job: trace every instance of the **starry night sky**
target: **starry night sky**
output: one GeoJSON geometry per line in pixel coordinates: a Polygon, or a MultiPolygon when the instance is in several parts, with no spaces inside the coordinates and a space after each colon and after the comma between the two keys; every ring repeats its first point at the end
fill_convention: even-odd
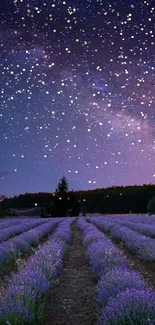
{"type": "Polygon", "coordinates": [[[61,177],[65,175],[69,183],[69,189],[77,190],[82,189],[93,189],[119,185],[146,184],[155,182],[155,5],[154,1],[124,0],[117,0],[113,1],[103,0],[1,0],[0,5],[0,159],[0,194],[12,195],[28,192],[47,192],[54,191],[61,177]]]}

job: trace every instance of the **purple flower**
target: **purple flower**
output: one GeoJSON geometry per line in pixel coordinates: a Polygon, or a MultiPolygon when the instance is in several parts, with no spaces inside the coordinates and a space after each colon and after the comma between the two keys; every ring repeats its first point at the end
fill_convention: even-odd
{"type": "MultiPolygon", "coordinates": [[[[55,279],[59,274],[61,270],[62,266],[62,259],[64,254],[66,242],[62,240],[62,236],[68,240],[70,235],[71,231],[70,232],[71,222],[75,219],[69,219],[58,225],[56,239],[53,234],[53,236],[32,255],[26,262],[23,268],[17,273],[12,276],[8,282],[4,293],[0,299],[0,325],[6,325],[7,320],[13,325],[26,325],[34,323],[37,324],[42,315],[46,299],[46,294],[50,286],[55,279]]],[[[49,228],[45,229],[46,232],[49,228]]]]}
{"type": "MultiPolygon", "coordinates": [[[[43,236],[48,234],[54,227],[60,221],[54,220],[50,221],[47,222],[47,221],[40,225],[41,221],[38,221],[39,225],[39,226],[12,238],[5,242],[0,245],[0,271],[3,273],[7,271],[11,266],[15,264],[17,258],[23,253],[28,253],[31,249],[31,247],[36,247],[39,245],[39,241],[43,236]]],[[[33,223],[34,225],[34,220],[33,223]]]]}
{"type": "Polygon", "coordinates": [[[116,297],[118,293],[119,293],[126,290],[127,289],[131,289],[131,288],[143,290],[147,289],[148,287],[140,275],[137,273],[128,269],[123,269],[121,267],[117,268],[114,268],[110,270],[101,277],[101,279],[97,285],[96,289],[96,293],[97,293],[96,299],[98,310],[102,309],[100,308],[106,305],[109,299],[109,298],[116,297]]]}
{"type": "Polygon", "coordinates": [[[103,308],[97,324],[100,325],[155,325],[155,293],[150,290],[142,290],[132,289],[128,290],[128,289],[118,294],[116,298],[109,299],[108,303],[105,308],[103,308]]]}
{"type": "Polygon", "coordinates": [[[88,246],[95,241],[102,240],[103,238],[103,234],[97,229],[93,229],[85,234],[84,235],[84,241],[83,241],[85,246],[87,247],[88,246]]]}
{"type": "Polygon", "coordinates": [[[24,303],[25,302],[21,301],[13,300],[8,297],[7,301],[3,300],[3,302],[0,301],[3,305],[3,308],[0,309],[0,323],[1,325],[5,325],[10,323],[12,325],[21,325],[25,324],[27,325],[31,325],[33,324],[34,316],[32,312],[30,310],[24,303]]]}
{"type": "Polygon", "coordinates": [[[127,261],[121,254],[119,250],[111,243],[107,240],[108,241],[105,240],[101,241],[97,241],[93,243],[88,247],[87,252],[87,257],[89,260],[94,277],[98,280],[99,280],[102,275],[103,274],[107,272],[107,270],[117,266],[125,267],[129,267],[129,265],[127,261]]]}
{"type": "Polygon", "coordinates": [[[154,240],[143,235],[141,235],[134,231],[126,227],[116,226],[111,229],[110,233],[112,237],[121,241],[122,241],[129,250],[136,253],[138,257],[145,260],[149,260],[154,261],[155,259],[155,242],[154,240]]]}

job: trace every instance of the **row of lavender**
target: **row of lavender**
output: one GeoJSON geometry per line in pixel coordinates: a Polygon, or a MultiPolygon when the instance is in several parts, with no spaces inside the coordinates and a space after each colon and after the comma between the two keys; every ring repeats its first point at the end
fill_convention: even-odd
{"type": "Polygon", "coordinates": [[[138,325],[155,324],[155,307],[154,302],[155,298],[155,294],[151,288],[150,289],[140,275],[132,270],[124,256],[120,252],[103,233],[92,224],[87,222],[84,218],[78,218],[78,225],[83,233],[83,240],[86,250],[86,255],[91,267],[92,272],[97,282],[96,291],[96,300],[95,304],[98,314],[98,325],[129,325],[134,324],[138,325]]]}
{"type": "Polygon", "coordinates": [[[122,216],[117,217],[111,216],[113,217],[104,216],[104,219],[114,221],[118,224],[130,228],[135,231],[142,234],[152,238],[155,238],[155,218],[146,216],[144,217],[127,217],[123,218],[122,216]]]}
{"type": "MultiPolygon", "coordinates": [[[[139,259],[142,259],[148,261],[155,261],[155,239],[150,238],[147,236],[140,234],[136,231],[133,230],[126,226],[121,225],[120,219],[110,220],[104,217],[87,217],[87,220],[91,221],[103,231],[107,233],[114,239],[123,242],[123,243],[127,249],[136,254],[139,259]]],[[[134,228],[134,223],[133,226],[130,226],[134,228]]]]}
{"type": "Polygon", "coordinates": [[[151,238],[155,238],[155,228],[154,217],[151,217],[153,218],[149,218],[146,222],[146,219],[144,223],[144,220],[139,220],[139,222],[135,222],[134,219],[130,221],[130,220],[131,219],[122,221],[118,219],[116,219],[116,222],[119,222],[122,226],[126,226],[126,227],[130,228],[135,231],[151,238]]]}
{"type": "Polygon", "coordinates": [[[0,230],[0,242],[2,242],[8,240],[10,238],[20,234],[33,228],[47,222],[50,219],[39,219],[33,220],[35,219],[28,219],[30,220],[23,221],[20,223],[19,221],[17,225],[12,225],[8,224],[5,228],[1,229],[0,230]]]}
{"type": "Polygon", "coordinates": [[[155,216],[151,216],[145,215],[146,216],[132,215],[125,216],[123,215],[108,215],[104,214],[96,215],[98,214],[93,214],[92,217],[102,218],[107,219],[110,221],[118,221],[122,223],[127,222],[131,222],[135,224],[140,223],[146,225],[150,225],[154,226],[155,224],[155,216]]]}
{"type": "Polygon", "coordinates": [[[91,216],[98,216],[98,217],[102,216],[106,217],[110,219],[118,219],[118,218],[123,221],[128,220],[137,222],[141,221],[139,222],[150,223],[155,223],[155,218],[154,216],[150,216],[146,214],[147,215],[132,215],[134,214],[126,215],[119,215],[115,214],[111,215],[105,214],[94,214],[91,216]]]}
{"type": "MultiPolygon", "coordinates": [[[[15,218],[17,219],[0,219],[0,229],[1,229],[11,226],[15,225],[19,224],[18,225],[22,223],[23,221],[23,219],[17,218],[19,219],[15,218]]],[[[27,219],[24,219],[24,221],[27,221],[27,219]]]]}
{"type": "Polygon", "coordinates": [[[36,251],[34,255],[29,258],[22,269],[10,279],[0,299],[0,324],[2,325],[6,324],[19,325],[39,324],[42,318],[44,308],[48,291],[50,287],[60,273],[62,268],[62,260],[67,242],[71,239],[71,224],[74,219],[68,219],[59,223],[58,227],[53,236],[49,238],[48,242],[42,245],[39,250],[36,251]]]}
{"type": "Polygon", "coordinates": [[[30,252],[32,248],[37,247],[41,238],[51,232],[52,230],[62,219],[55,218],[57,219],[52,219],[52,221],[45,222],[34,228],[30,230],[12,238],[7,241],[0,244],[0,274],[5,274],[9,272],[12,267],[16,264],[21,256],[30,252]]]}

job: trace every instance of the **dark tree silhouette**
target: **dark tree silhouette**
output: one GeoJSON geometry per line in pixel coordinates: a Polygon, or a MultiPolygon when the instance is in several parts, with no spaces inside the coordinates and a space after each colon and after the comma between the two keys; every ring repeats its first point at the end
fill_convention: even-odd
{"type": "Polygon", "coordinates": [[[68,191],[68,184],[67,180],[65,176],[63,176],[60,181],[57,187],[55,192],[61,194],[67,193],[68,191]]]}
{"type": "Polygon", "coordinates": [[[152,197],[149,201],[148,205],[147,206],[147,210],[149,214],[155,214],[155,197],[152,197]]]}
{"type": "MultiPolygon", "coordinates": [[[[7,209],[13,209],[34,208],[37,202],[38,207],[43,208],[41,212],[41,216],[48,216],[50,215],[54,217],[55,213],[62,216],[69,215],[78,215],[80,209],[82,213],[121,214],[129,214],[130,212],[135,213],[148,213],[147,207],[148,203],[151,198],[155,197],[155,184],[150,184],[127,186],[115,186],[107,188],[100,188],[92,190],[68,191],[68,184],[66,178],[63,176],[60,181],[55,192],[53,193],[27,193],[16,196],[12,198],[5,198],[1,203],[1,216],[3,216],[3,212],[7,217],[7,209]],[[84,208],[87,211],[83,211],[83,206],[84,208]],[[61,205],[62,210],[59,211],[61,205]]],[[[150,213],[155,211],[151,209],[150,213]]]]}
{"type": "Polygon", "coordinates": [[[68,184],[67,180],[65,176],[63,176],[60,180],[54,194],[55,194],[54,197],[53,205],[51,211],[52,218],[53,217],[65,217],[69,215],[70,215],[71,199],[71,197],[68,192],[68,184]]]}

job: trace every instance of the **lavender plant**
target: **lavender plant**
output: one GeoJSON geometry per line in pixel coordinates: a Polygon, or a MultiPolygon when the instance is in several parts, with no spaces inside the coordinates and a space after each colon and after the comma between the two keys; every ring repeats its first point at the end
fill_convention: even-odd
{"type": "Polygon", "coordinates": [[[120,264],[123,268],[129,266],[127,261],[122,255],[118,249],[108,240],[106,236],[93,225],[88,223],[82,218],[81,217],[78,221],[79,228],[80,227],[83,231],[83,241],[85,244],[87,238],[89,238],[90,243],[88,247],[87,246],[86,254],[87,258],[89,261],[91,268],[93,274],[96,279],[99,280],[102,274],[106,272],[109,268],[110,269],[115,266],[120,266],[120,264]],[[92,236],[93,242],[90,241],[92,236]],[[87,237],[87,236],[87,231],[89,235],[89,237],[87,237]],[[97,239],[99,240],[95,240],[95,238],[97,239]],[[91,233],[90,231],[91,228],[91,233]]]}
{"type": "Polygon", "coordinates": [[[100,311],[101,308],[105,306],[108,302],[109,298],[116,297],[118,293],[125,291],[127,289],[131,289],[131,288],[135,289],[144,290],[148,289],[148,286],[139,274],[126,268],[118,267],[116,267],[109,270],[104,274],[102,276],[96,287],[96,301],[97,309],[100,311]]]}
{"type": "Polygon", "coordinates": [[[40,220],[42,219],[36,220],[31,220],[28,222],[22,222],[21,224],[10,226],[1,230],[0,231],[0,242],[2,242],[8,240],[10,238],[20,234],[31,229],[47,222],[48,220],[49,219],[40,220]]]}
{"type": "Polygon", "coordinates": [[[12,276],[8,283],[4,294],[0,298],[0,324],[3,325],[8,322],[12,325],[19,325],[38,324],[41,320],[43,309],[46,299],[46,295],[51,284],[61,272],[62,264],[62,260],[65,248],[66,243],[61,237],[63,234],[63,225],[64,227],[64,237],[67,228],[69,234],[69,228],[73,219],[69,219],[60,225],[61,231],[60,237],[59,239],[58,232],[55,239],[53,235],[46,244],[44,244],[34,255],[29,258],[25,264],[24,268],[16,274],[12,276]],[[20,314],[18,312],[20,308],[20,314]]]}
{"type": "MultiPolygon", "coordinates": [[[[135,231],[134,231],[129,228],[117,223],[116,219],[113,221],[111,221],[111,225],[109,229],[109,233],[111,237],[119,241],[123,242],[126,247],[131,251],[137,254],[138,258],[148,261],[154,261],[155,259],[155,240],[147,237],[147,236],[140,234],[135,231]]],[[[103,231],[107,232],[106,220],[104,220],[101,218],[91,218],[90,221],[92,222],[96,225],[103,231]]]]}
{"type": "MultiPolygon", "coordinates": [[[[137,273],[131,270],[129,265],[125,258],[122,255],[121,251],[116,248],[103,234],[102,240],[99,240],[90,244],[87,248],[86,255],[89,261],[93,273],[95,277],[99,281],[96,288],[96,307],[99,314],[99,319],[97,325],[155,325],[155,309],[154,304],[155,294],[152,290],[137,273]]],[[[88,223],[82,218],[79,219],[78,224],[83,233],[83,240],[87,233],[87,227],[88,223]]],[[[122,229],[121,227],[121,234],[124,235],[122,229]]],[[[94,227],[94,234],[95,232],[95,225],[94,227]]],[[[113,230],[112,226],[111,230],[113,230]]],[[[118,235],[120,235],[119,231],[118,235]]]]}
{"type": "Polygon", "coordinates": [[[142,259],[149,261],[154,261],[155,259],[155,240],[154,240],[143,235],[141,235],[130,229],[126,227],[116,226],[111,229],[110,234],[113,238],[117,239],[123,242],[128,249],[133,252],[136,253],[139,258],[142,259]]]}
{"type": "Polygon", "coordinates": [[[39,241],[43,236],[48,234],[60,221],[61,220],[53,220],[40,225],[37,227],[15,237],[3,243],[1,243],[0,248],[0,274],[4,274],[10,270],[16,263],[16,261],[20,258],[22,254],[30,252],[30,251],[32,247],[36,247],[39,245],[39,241]]]}
{"type": "Polygon", "coordinates": [[[102,241],[98,241],[92,244],[91,244],[87,251],[87,256],[89,260],[92,272],[94,276],[98,281],[104,273],[105,274],[108,270],[109,270],[114,267],[120,267],[124,268],[129,267],[129,265],[127,261],[121,254],[119,250],[113,246],[108,243],[110,242],[102,241]]]}
{"type": "Polygon", "coordinates": [[[142,290],[132,289],[128,290],[119,293],[116,298],[111,298],[105,308],[103,308],[101,315],[98,321],[97,325],[155,325],[155,303],[154,305],[155,297],[155,293],[149,290],[142,290]]]}

